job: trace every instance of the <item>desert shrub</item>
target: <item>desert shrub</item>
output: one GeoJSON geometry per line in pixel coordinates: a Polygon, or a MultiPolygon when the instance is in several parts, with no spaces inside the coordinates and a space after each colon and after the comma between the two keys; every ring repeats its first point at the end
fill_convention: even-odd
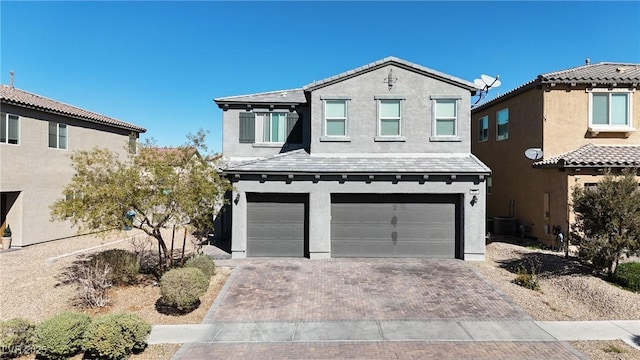
{"type": "Polygon", "coordinates": [[[91,307],[103,307],[107,305],[109,300],[107,289],[112,286],[111,277],[111,269],[108,264],[100,262],[90,263],[85,264],[78,269],[75,280],[77,284],[77,300],[82,306],[91,307]]]}
{"type": "Polygon", "coordinates": [[[121,359],[133,352],[140,351],[145,348],[147,338],[151,330],[151,325],[139,316],[135,314],[127,313],[115,313],[103,315],[97,318],[87,327],[84,337],[84,341],[85,357],[93,359],[121,359]]]}
{"type": "Polygon", "coordinates": [[[191,258],[185,263],[185,267],[194,267],[200,269],[204,273],[207,278],[211,278],[215,273],[215,264],[213,260],[210,256],[204,255],[198,255],[191,258]]]}
{"type": "Polygon", "coordinates": [[[14,318],[9,320],[0,322],[0,358],[10,357],[11,358],[32,353],[32,340],[33,332],[35,328],[35,324],[23,318],[14,318]]]}
{"type": "Polygon", "coordinates": [[[102,268],[102,264],[108,264],[111,269],[109,279],[113,285],[120,285],[133,284],[137,281],[137,277],[140,271],[140,265],[138,257],[135,253],[122,249],[110,249],[96,254],[91,258],[88,264],[90,266],[98,265],[102,268]]]}
{"type": "Polygon", "coordinates": [[[640,291],[640,262],[626,262],[618,265],[614,273],[614,281],[619,284],[634,291],[640,291]]]}
{"type": "Polygon", "coordinates": [[[160,281],[160,285],[161,297],[160,302],[164,305],[169,306],[181,311],[188,310],[192,308],[198,303],[199,299],[207,290],[209,283],[209,278],[198,268],[189,267],[174,269],[169,271],[163,275],[160,281]]]}
{"type": "Polygon", "coordinates": [[[520,262],[517,268],[517,273],[516,277],[513,281],[513,283],[532,290],[539,290],[540,286],[538,278],[538,274],[540,270],[541,266],[540,260],[536,257],[526,259],[526,261],[520,262]]]}
{"type": "Polygon", "coordinates": [[[85,314],[74,312],[63,312],[37,325],[34,331],[33,342],[35,352],[42,357],[50,359],[61,359],[68,358],[79,352],[82,348],[83,335],[86,328],[91,322],[91,317],[85,314]]]}

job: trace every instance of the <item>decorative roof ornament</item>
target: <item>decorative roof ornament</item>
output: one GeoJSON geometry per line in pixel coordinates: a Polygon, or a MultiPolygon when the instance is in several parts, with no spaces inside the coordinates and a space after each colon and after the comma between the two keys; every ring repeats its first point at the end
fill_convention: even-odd
{"type": "Polygon", "coordinates": [[[398,79],[393,77],[392,70],[393,69],[390,69],[388,75],[383,81],[383,82],[388,84],[389,91],[391,90],[395,82],[397,82],[398,79]]]}

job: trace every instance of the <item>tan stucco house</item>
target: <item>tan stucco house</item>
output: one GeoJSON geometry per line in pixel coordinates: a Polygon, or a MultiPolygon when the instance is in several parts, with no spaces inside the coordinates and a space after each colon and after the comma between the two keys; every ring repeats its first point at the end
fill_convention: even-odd
{"type": "Polygon", "coordinates": [[[488,230],[497,233],[519,233],[536,238],[543,243],[554,245],[554,227],[566,234],[571,230],[570,194],[573,186],[596,185],[606,168],[618,171],[625,167],[640,168],[640,106],[640,64],[618,63],[592,63],[587,62],[584,66],[543,74],[529,82],[472,110],[472,152],[492,169],[492,177],[488,179],[487,214],[489,221],[488,230]],[[526,149],[540,149],[529,151],[529,159],[525,154],[526,149]]]}
{"type": "Polygon", "coordinates": [[[20,247],[76,235],[76,231],[68,222],[50,222],[49,206],[62,195],[63,187],[71,180],[73,173],[69,155],[76,150],[89,150],[95,147],[107,148],[118,153],[124,157],[129,152],[135,152],[139,134],[145,132],[144,128],[53,100],[6,85],[0,85],[0,209],[1,231],[8,223],[12,231],[12,247],[20,247]]]}
{"type": "Polygon", "coordinates": [[[235,186],[228,212],[230,225],[226,227],[231,237],[231,251],[234,258],[262,256],[308,257],[312,259],[335,257],[421,257],[483,260],[485,255],[485,180],[491,170],[471,154],[470,98],[479,89],[472,83],[392,56],[295,89],[214,99],[223,114],[223,154],[228,162],[225,172],[235,186]]]}

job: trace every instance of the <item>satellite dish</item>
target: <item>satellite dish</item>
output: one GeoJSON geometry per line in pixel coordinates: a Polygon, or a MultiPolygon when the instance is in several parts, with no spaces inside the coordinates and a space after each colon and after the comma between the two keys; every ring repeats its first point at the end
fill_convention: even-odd
{"type": "Polygon", "coordinates": [[[485,83],[486,84],[488,88],[495,87],[497,87],[501,85],[501,83],[499,79],[499,76],[494,77],[496,78],[483,74],[481,76],[481,81],[485,83]]]}
{"type": "Polygon", "coordinates": [[[542,159],[543,155],[543,153],[542,149],[538,148],[530,148],[525,150],[525,155],[528,159],[533,160],[537,160],[542,159]]]}
{"type": "Polygon", "coordinates": [[[474,84],[480,91],[475,95],[479,96],[478,100],[474,103],[474,105],[478,104],[482,99],[486,97],[490,88],[497,87],[501,85],[498,75],[495,78],[488,75],[482,74],[479,79],[474,79],[474,84]]]}

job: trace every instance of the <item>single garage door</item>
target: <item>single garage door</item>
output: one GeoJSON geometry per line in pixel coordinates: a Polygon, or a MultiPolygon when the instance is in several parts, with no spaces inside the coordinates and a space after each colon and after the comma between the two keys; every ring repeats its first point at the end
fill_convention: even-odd
{"type": "Polygon", "coordinates": [[[423,195],[335,194],[332,197],[332,209],[331,232],[332,246],[331,251],[333,257],[413,257],[456,258],[460,252],[458,228],[459,220],[458,210],[459,196],[453,195],[423,195]]]}
{"type": "Polygon", "coordinates": [[[307,210],[308,196],[304,195],[278,194],[247,194],[247,256],[256,257],[304,257],[308,251],[307,230],[307,210]]]}

